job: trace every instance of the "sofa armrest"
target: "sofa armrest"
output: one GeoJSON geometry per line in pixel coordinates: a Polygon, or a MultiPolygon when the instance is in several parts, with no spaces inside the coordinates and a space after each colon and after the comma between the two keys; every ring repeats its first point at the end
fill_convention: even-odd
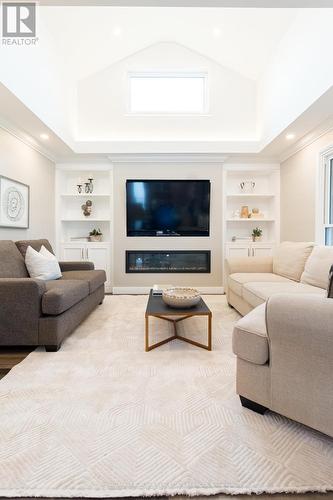
{"type": "Polygon", "coordinates": [[[228,285],[228,278],[230,274],[237,273],[273,273],[273,256],[267,256],[265,257],[251,257],[229,258],[225,259],[224,270],[224,286],[227,291],[228,285]]]}
{"type": "Polygon", "coordinates": [[[41,313],[41,299],[46,289],[44,281],[30,278],[0,278],[0,345],[34,345],[38,344],[38,324],[41,313]]]}
{"type": "Polygon", "coordinates": [[[90,270],[94,270],[94,263],[87,261],[61,261],[60,263],[59,261],[60,268],[62,272],[71,271],[90,270]]]}
{"type": "Polygon", "coordinates": [[[272,409],[283,414],[333,436],[333,299],[310,294],[284,294],[271,297],[266,305],[266,319],[270,353],[272,409]]]}
{"type": "Polygon", "coordinates": [[[268,256],[266,257],[249,257],[233,258],[229,258],[225,260],[225,269],[228,274],[239,273],[273,273],[273,257],[268,256]]]}

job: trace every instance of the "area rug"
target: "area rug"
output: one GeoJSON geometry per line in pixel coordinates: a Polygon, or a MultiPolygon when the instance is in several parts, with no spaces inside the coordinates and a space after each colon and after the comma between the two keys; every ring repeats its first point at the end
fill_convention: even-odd
{"type": "MultiPolygon", "coordinates": [[[[174,341],[148,353],[144,352],[144,314],[147,296],[107,296],[105,302],[67,339],[59,353],[47,353],[41,348],[32,353],[0,381],[0,496],[5,497],[112,497],[185,494],[190,495],[298,492],[323,492],[333,490],[333,440],[270,411],[264,417],[242,408],[235,393],[235,360],[231,348],[232,326],[238,318],[237,313],[228,307],[223,296],[207,296],[206,300],[213,312],[213,351],[209,352],[180,341],[174,341]]],[[[204,342],[206,324],[204,318],[191,318],[181,323],[182,335],[204,342]]],[[[170,335],[168,322],[155,319],[151,324],[155,341],[170,335]]]]}

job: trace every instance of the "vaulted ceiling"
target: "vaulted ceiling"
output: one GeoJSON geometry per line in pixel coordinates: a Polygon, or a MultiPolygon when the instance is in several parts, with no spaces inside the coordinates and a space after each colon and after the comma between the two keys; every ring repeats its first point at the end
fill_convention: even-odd
{"type": "Polygon", "coordinates": [[[80,8],[76,7],[59,8],[51,7],[41,9],[42,20],[57,44],[59,50],[70,66],[75,78],[81,79],[109,66],[155,43],[172,41],[183,45],[248,78],[258,79],[264,70],[271,54],[275,49],[297,15],[297,9],[253,9],[189,8],[119,7],[89,7],[80,8]]]}
{"type": "Polygon", "coordinates": [[[76,153],[106,154],[114,152],[200,152],[243,153],[278,152],[286,146],[282,139],[288,131],[295,134],[295,142],[333,114],[332,88],[333,84],[333,40],[330,34],[333,21],[333,9],[271,8],[155,7],[67,6],[44,6],[43,0],[38,9],[38,40],[35,46],[0,46],[0,105],[3,98],[2,113],[6,119],[38,139],[38,127],[47,129],[59,152],[62,141],[67,154],[69,148],[76,153]],[[138,69],[143,70],[161,70],[206,71],[210,77],[210,94],[211,107],[207,116],[191,118],[177,117],[167,119],[162,117],[136,118],[127,116],[125,103],[127,96],[126,76],[129,70],[138,69]],[[9,95],[18,102],[8,107],[9,95]]]}

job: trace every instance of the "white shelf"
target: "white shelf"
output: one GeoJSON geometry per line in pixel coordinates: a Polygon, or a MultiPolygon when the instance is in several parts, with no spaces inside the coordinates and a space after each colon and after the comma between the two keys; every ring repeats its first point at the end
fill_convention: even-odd
{"type": "Polygon", "coordinates": [[[74,240],[76,241],[70,240],[72,241],[62,241],[61,244],[64,245],[75,245],[79,244],[90,245],[110,245],[110,242],[108,241],[94,242],[82,240],[74,240]]]}
{"type": "Polygon", "coordinates": [[[94,193],[84,193],[78,194],[80,193],[72,194],[64,193],[59,196],[66,198],[76,198],[99,197],[110,197],[110,194],[94,193]]]}
{"type": "Polygon", "coordinates": [[[275,219],[261,218],[230,218],[232,219],[227,219],[227,222],[275,222],[275,219]]]}
{"type": "Polygon", "coordinates": [[[248,193],[237,193],[235,194],[229,194],[228,193],[227,198],[273,198],[276,196],[273,194],[266,194],[248,193]]]}
{"type": "Polygon", "coordinates": [[[61,219],[61,222],[108,222],[111,220],[108,218],[87,218],[83,219],[81,218],[77,218],[75,219],[61,219]]]}

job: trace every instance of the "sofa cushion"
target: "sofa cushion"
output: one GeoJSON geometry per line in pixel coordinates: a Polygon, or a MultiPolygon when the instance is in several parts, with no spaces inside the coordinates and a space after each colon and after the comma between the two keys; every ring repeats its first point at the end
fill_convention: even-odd
{"type": "Polygon", "coordinates": [[[38,239],[34,240],[24,240],[16,241],[16,246],[24,258],[28,247],[31,246],[34,250],[38,252],[40,251],[42,246],[43,246],[49,251],[54,254],[52,247],[47,239],[38,239]]]}
{"type": "Polygon", "coordinates": [[[81,271],[66,271],[62,273],[62,280],[82,280],[87,282],[89,286],[89,293],[92,293],[105,283],[106,279],[106,275],[104,270],[91,270],[85,271],[79,270],[81,271]]]}
{"type": "Polygon", "coordinates": [[[273,273],[290,279],[296,281],[300,281],[306,262],[313,249],[314,244],[310,242],[290,242],[286,241],[277,246],[273,255],[273,273]]]}
{"type": "Polygon", "coordinates": [[[53,280],[57,279],[61,277],[61,273],[58,261],[54,255],[42,246],[40,252],[38,252],[29,246],[26,252],[25,259],[25,263],[31,278],[43,280],[53,280]]]}
{"type": "Polygon", "coordinates": [[[250,282],[290,282],[290,280],[284,277],[271,273],[235,273],[230,275],[228,281],[228,285],[233,292],[238,295],[242,297],[242,289],[244,284],[250,282]]]}
{"type": "Polygon", "coordinates": [[[327,289],[330,270],[333,263],[333,246],[316,246],[313,250],[309,258],[306,263],[304,271],[301,277],[301,282],[318,287],[322,288],[327,289]]]}
{"type": "Polygon", "coordinates": [[[15,245],[13,241],[8,240],[0,241],[0,278],[25,278],[29,277],[29,276],[24,260],[22,256],[15,245]]]}
{"type": "Polygon", "coordinates": [[[46,290],[42,298],[42,310],[44,314],[51,315],[57,315],[69,309],[74,305],[89,295],[89,287],[87,281],[73,280],[57,280],[55,281],[49,281],[45,282],[46,290]]]}
{"type": "Polygon", "coordinates": [[[320,288],[311,286],[306,284],[289,281],[290,282],[272,283],[248,283],[243,286],[242,296],[245,301],[249,303],[252,307],[256,307],[266,301],[272,296],[276,294],[285,293],[313,294],[326,296],[326,291],[320,288]]]}
{"type": "Polygon", "coordinates": [[[266,364],[269,358],[269,350],[265,316],[266,304],[262,304],[240,319],[236,324],[233,331],[233,352],[239,357],[246,361],[261,365],[266,364]]]}

